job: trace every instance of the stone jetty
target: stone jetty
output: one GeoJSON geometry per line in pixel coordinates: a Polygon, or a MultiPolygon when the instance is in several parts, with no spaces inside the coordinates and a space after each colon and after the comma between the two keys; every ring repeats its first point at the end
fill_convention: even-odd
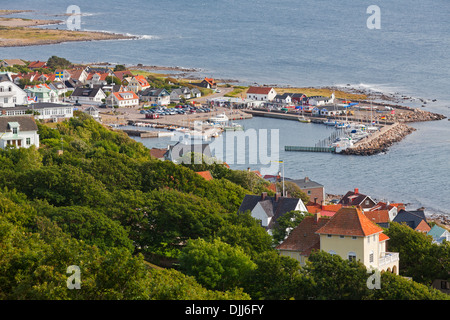
{"type": "Polygon", "coordinates": [[[413,128],[406,125],[398,122],[391,125],[383,127],[379,132],[374,133],[368,137],[359,141],[354,145],[341,152],[341,154],[350,155],[365,155],[365,156],[378,154],[379,153],[387,152],[388,148],[395,143],[400,141],[406,136],[416,130],[413,128]]]}

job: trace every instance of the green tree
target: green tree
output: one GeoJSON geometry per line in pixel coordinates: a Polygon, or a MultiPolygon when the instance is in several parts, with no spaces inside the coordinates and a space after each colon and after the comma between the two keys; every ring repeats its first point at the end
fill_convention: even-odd
{"type": "Polygon", "coordinates": [[[285,239],[289,232],[297,226],[303,220],[305,216],[310,216],[312,215],[306,212],[296,211],[294,210],[289,212],[278,218],[274,227],[272,231],[272,234],[275,244],[279,244],[285,239]]]}
{"type": "Polygon", "coordinates": [[[222,291],[240,287],[247,274],[255,268],[255,264],[251,260],[243,251],[240,247],[234,247],[221,241],[220,239],[214,239],[211,243],[200,238],[195,240],[190,240],[180,255],[180,268],[185,274],[194,276],[199,283],[209,289],[222,291]]]}

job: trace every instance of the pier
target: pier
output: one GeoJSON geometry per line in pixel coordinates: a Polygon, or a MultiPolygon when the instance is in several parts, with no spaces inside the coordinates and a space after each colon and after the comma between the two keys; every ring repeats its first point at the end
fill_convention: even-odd
{"type": "Polygon", "coordinates": [[[335,153],[336,148],[334,147],[320,147],[314,146],[316,147],[298,146],[285,146],[285,151],[289,151],[308,152],[320,152],[335,153]]]}

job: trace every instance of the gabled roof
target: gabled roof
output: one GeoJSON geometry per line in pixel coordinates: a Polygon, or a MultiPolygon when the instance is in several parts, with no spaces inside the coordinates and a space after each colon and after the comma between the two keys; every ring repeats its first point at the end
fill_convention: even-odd
{"type": "Polygon", "coordinates": [[[434,238],[438,238],[442,237],[445,232],[447,232],[448,234],[449,231],[437,225],[434,225],[427,234],[433,237],[434,238]]]}
{"type": "Polygon", "coordinates": [[[420,210],[412,211],[408,211],[401,209],[396,216],[393,220],[393,221],[401,224],[404,223],[413,229],[416,229],[422,221],[428,222],[426,220],[426,219],[424,211],[420,210]]]}
{"type": "Polygon", "coordinates": [[[204,81],[208,82],[211,86],[215,86],[216,84],[215,80],[213,78],[209,78],[205,77],[203,81],[204,81]]]}
{"type": "Polygon", "coordinates": [[[28,68],[43,68],[45,67],[47,63],[44,61],[32,61],[34,62],[30,62],[30,65],[29,63],[28,68]]]}
{"type": "Polygon", "coordinates": [[[368,219],[362,212],[359,208],[353,207],[343,207],[337,212],[333,216],[327,224],[316,232],[322,234],[344,235],[351,236],[358,236],[363,237],[374,234],[379,233],[383,231],[383,229],[368,219]]]}
{"type": "Polygon", "coordinates": [[[18,123],[20,127],[20,131],[37,131],[38,129],[37,125],[34,119],[34,117],[30,116],[3,116],[5,117],[0,117],[0,132],[6,132],[10,131],[9,123],[13,123],[14,122],[18,123]]]}
{"type": "Polygon", "coordinates": [[[132,91],[123,91],[121,92],[114,92],[112,93],[117,100],[121,101],[128,100],[139,99],[137,95],[132,91]]]}
{"type": "Polygon", "coordinates": [[[301,199],[296,198],[292,198],[279,196],[278,198],[264,195],[246,195],[243,200],[238,210],[239,212],[252,211],[258,203],[263,209],[268,217],[272,217],[268,228],[270,228],[275,224],[277,219],[281,216],[290,211],[295,210],[298,204],[301,199]]]}
{"type": "Polygon", "coordinates": [[[164,156],[167,151],[167,149],[159,148],[151,148],[150,151],[150,155],[158,159],[164,159],[164,156]]]}
{"type": "Polygon", "coordinates": [[[248,91],[247,89],[247,94],[267,94],[274,88],[270,87],[258,87],[252,86],[254,87],[249,87],[248,91]]]}
{"type": "Polygon", "coordinates": [[[72,96],[77,97],[75,96],[84,97],[94,97],[98,94],[101,89],[99,88],[89,88],[77,87],[73,92],[71,95],[72,96]]]}
{"type": "Polygon", "coordinates": [[[339,204],[341,204],[345,206],[354,206],[361,205],[364,201],[367,197],[368,198],[374,203],[376,203],[370,197],[364,194],[358,193],[360,192],[348,191],[342,198],[339,202],[339,204]]]}
{"type": "Polygon", "coordinates": [[[364,213],[368,219],[375,223],[390,223],[389,212],[388,210],[377,210],[375,211],[368,211],[364,213]]]}
{"type": "Polygon", "coordinates": [[[314,217],[308,216],[302,220],[300,224],[291,231],[289,235],[281,244],[276,247],[276,249],[281,250],[297,251],[304,255],[308,255],[314,250],[320,250],[320,236],[316,233],[318,229],[322,228],[324,226],[329,222],[329,218],[314,217]]]}

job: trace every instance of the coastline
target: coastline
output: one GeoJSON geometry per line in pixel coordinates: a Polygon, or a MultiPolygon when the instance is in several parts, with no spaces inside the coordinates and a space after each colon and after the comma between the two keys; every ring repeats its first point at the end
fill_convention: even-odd
{"type": "Polygon", "coordinates": [[[32,12],[32,10],[0,10],[0,47],[17,47],[58,44],[66,42],[70,42],[112,40],[130,40],[137,39],[139,37],[122,34],[97,31],[77,31],[57,29],[46,29],[38,27],[49,25],[62,25],[66,22],[63,20],[54,20],[28,19],[4,17],[4,16],[23,12],[32,12]]]}

